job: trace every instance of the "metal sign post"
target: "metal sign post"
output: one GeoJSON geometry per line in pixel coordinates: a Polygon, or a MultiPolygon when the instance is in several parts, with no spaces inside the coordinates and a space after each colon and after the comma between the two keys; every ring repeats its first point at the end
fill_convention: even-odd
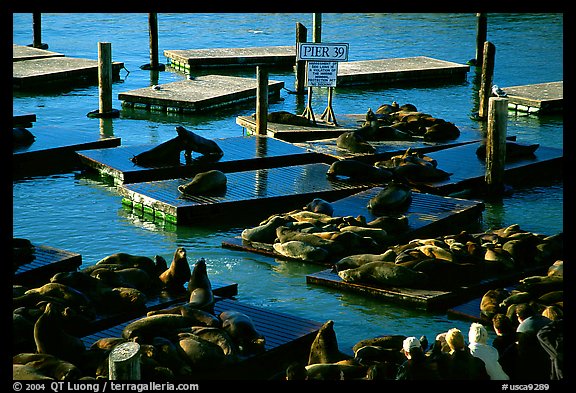
{"type": "Polygon", "coordinates": [[[297,60],[305,60],[307,65],[306,72],[306,86],[308,86],[308,97],[307,106],[303,112],[303,116],[312,121],[316,125],[315,117],[311,106],[312,98],[312,87],[328,87],[328,105],[321,116],[322,119],[337,125],[335,116],[332,105],[333,97],[333,89],[336,85],[337,77],[338,62],[348,60],[348,44],[320,43],[298,43],[298,56],[297,60]]]}

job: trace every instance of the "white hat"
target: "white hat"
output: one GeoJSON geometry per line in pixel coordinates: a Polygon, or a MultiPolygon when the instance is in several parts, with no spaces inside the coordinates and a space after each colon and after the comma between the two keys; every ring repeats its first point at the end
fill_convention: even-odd
{"type": "Polygon", "coordinates": [[[407,337],[403,342],[403,348],[405,352],[409,352],[411,348],[420,348],[421,346],[421,344],[419,340],[415,337],[407,337]]]}

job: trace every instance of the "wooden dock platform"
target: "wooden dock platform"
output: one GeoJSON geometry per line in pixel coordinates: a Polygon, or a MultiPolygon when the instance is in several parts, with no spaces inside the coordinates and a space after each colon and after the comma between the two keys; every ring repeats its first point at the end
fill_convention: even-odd
{"type": "Polygon", "coordinates": [[[267,47],[222,48],[178,50],[165,50],[164,55],[167,59],[170,66],[178,70],[190,71],[190,69],[207,68],[238,68],[262,66],[290,68],[294,66],[296,62],[296,46],[269,46],[267,47]]]}
{"type": "Polygon", "coordinates": [[[416,57],[380,59],[344,62],[340,62],[338,66],[337,79],[337,86],[389,84],[424,81],[465,81],[470,68],[468,65],[451,62],[423,56],[416,57]]]}
{"type": "Polygon", "coordinates": [[[31,128],[32,127],[34,122],[36,122],[36,114],[30,113],[13,113],[13,127],[31,128]]]}
{"type": "Polygon", "coordinates": [[[508,103],[508,108],[517,111],[531,113],[547,114],[561,112],[563,108],[563,81],[558,81],[554,82],[542,83],[526,85],[506,87],[502,89],[507,93],[508,103]]]}
{"type": "Polygon", "coordinates": [[[48,58],[55,57],[64,57],[65,55],[60,53],[32,47],[13,44],[13,62],[23,61],[28,60],[48,58]]]}
{"type": "MultiPolygon", "coordinates": [[[[195,77],[191,80],[183,80],[160,85],[147,87],[117,94],[124,107],[153,111],[186,113],[186,114],[226,107],[252,101],[256,99],[257,82],[256,78],[249,78],[219,75],[206,75],[195,77]]],[[[280,97],[280,91],[284,86],[284,82],[269,80],[268,89],[269,98],[276,99],[280,97]]]]}
{"type": "MultiPolygon", "coordinates": [[[[78,58],[72,58],[64,56],[58,57],[35,58],[28,60],[13,62],[13,89],[36,89],[40,86],[50,83],[55,83],[69,85],[79,81],[87,83],[97,83],[98,79],[98,60],[94,60],[78,58]]],[[[113,80],[118,80],[120,70],[124,67],[124,63],[120,62],[112,62],[112,69],[113,80]]]]}
{"type": "MultiPolygon", "coordinates": [[[[218,315],[222,312],[231,310],[238,311],[245,314],[251,318],[256,328],[265,338],[265,352],[261,354],[250,356],[233,365],[209,372],[203,375],[203,379],[216,379],[220,380],[237,379],[247,380],[252,379],[269,379],[280,372],[284,371],[289,364],[294,361],[301,361],[308,358],[310,347],[323,323],[275,311],[269,308],[260,308],[229,299],[219,299],[214,306],[214,315],[218,315]]],[[[109,337],[121,337],[122,331],[131,321],[129,321],[81,338],[87,348],[99,339],[109,337]]]]}
{"type": "MultiPolygon", "coordinates": [[[[397,242],[402,243],[414,238],[421,238],[434,237],[460,229],[464,229],[478,223],[484,209],[484,204],[478,201],[438,196],[436,195],[413,192],[412,201],[403,213],[408,219],[409,229],[397,237],[397,242]]],[[[333,210],[333,216],[337,217],[344,216],[355,216],[362,215],[369,222],[377,218],[367,207],[368,201],[380,191],[382,187],[375,187],[332,202],[333,210]]],[[[222,247],[257,253],[280,259],[289,260],[291,259],[278,253],[271,247],[265,247],[261,244],[254,245],[238,237],[222,241],[222,247]]],[[[331,265],[337,261],[319,261],[321,265],[331,265]]]]}
{"type": "Polygon", "coordinates": [[[99,172],[103,175],[112,176],[116,184],[123,184],[146,181],[170,179],[181,177],[190,177],[200,172],[212,169],[216,169],[226,172],[255,169],[306,163],[319,162],[323,161],[323,155],[309,151],[304,148],[296,146],[286,142],[264,136],[242,136],[237,137],[213,139],[225,153],[217,162],[205,156],[192,157],[193,162],[187,166],[182,156],[180,166],[144,167],[135,164],[129,159],[142,152],[151,149],[155,145],[144,145],[121,147],[110,149],[97,149],[77,152],[82,163],[86,166],[99,172]]]}
{"type": "MultiPolygon", "coordinates": [[[[459,287],[449,291],[390,287],[382,287],[370,284],[349,283],[342,280],[332,269],[328,269],[307,275],[306,283],[357,293],[391,302],[429,311],[446,311],[451,307],[470,301],[466,308],[474,307],[474,302],[477,301],[478,309],[477,315],[479,315],[479,309],[480,299],[473,300],[479,296],[483,296],[487,290],[512,284],[522,277],[526,276],[527,272],[531,274],[541,271],[542,267],[533,267],[528,270],[510,273],[496,277],[486,278],[474,284],[459,287]]],[[[448,315],[455,315],[453,312],[448,315]]]]}
{"type": "MultiPolygon", "coordinates": [[[[484,184],[485,172],[485,161],[477,157],[476,153],[479,143],[472,143],[437,151],[427,154],[429,157],[436,160],[439,168],[452,174],[449,179],[431,183],[414,183],[418,188],[426,192],[442,195],[446,195],[478,187],[484,184]]],[[[541,146],[535,151],[534,156],[517,159],[505,163],[504,181],[509,184],[518,183],[525,179],[534,179],[538,176],[549,177],[561,170],[563,153],[563,149],[541,146]]]]}
{"type": "Polygon", "coordinates": [[[335,200],[377,185],[373,183],[352,183],[336,180],[329,180],[326,175],[329,165],[324,163],[307,164],[227,173],[227,190],[224,196],[182,196],[177,187],[190,182],[190,178],[157,181],[120,185],[117,190],[124,197],[122,203],[133,207],[134,211],[148,214],[159,219],[179,224],[194,224],[223,219],[229,224],[235,219],[263,217],[271,211],[278,211],[279,205],[283,211],[302,207],[316,197],[328,200],[335,200]]]}
{"type": "Polygon", "coordinates": [[[75,271],[82,265],[82,257],[80,254],[48,246],[44,245],[37,245],[33,243],[34,248],[33,255],[34,259],[27,263],[19,264],[14,273],[13,278],[14,284],[29,286],[41,285],[49,280],[55,274],[62,271],[75,271]]]}
{"type": "Polygon", "coordinates": [[[81,165],[79,158],[76,152],[81,150],[96,149],[115,147],[120,145],[121,139],[117,137],[112,137],[94,140],[87,140],[86,136],[74,135],[66,135],[66,142],[62,142],[62,138],[48,133],[37,133],[35,142],[30,146],[14,150],[12,158],[13,166],[13,177],[19,177],[44,175],[61,171],[67,171],[81,165]]]}

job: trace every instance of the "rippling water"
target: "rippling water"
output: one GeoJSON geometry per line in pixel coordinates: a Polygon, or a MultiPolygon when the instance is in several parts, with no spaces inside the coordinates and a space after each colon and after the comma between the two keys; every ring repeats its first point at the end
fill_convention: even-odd
{"type": "MultiPolygon", "coordinates": [[[[238,300],[323,322],[332,318],[341,349],[348,350],[360,339],[391,333],[433,336],[452,327],[468,330],[468,322],[448,319],[445,314],[422,312],[353,294],[306,284],[306,275],[320,270],[316,265],[276,260],[263,256],[221,248],[221,242],[240,233],[250,222],[224,226],[179,226],[151,222],[137,217],[121,205],[121,199],[114,186],[95,176],[75,172],[50,176],[21,179],[13,182],[13,236],[29,238],[33,242],[80,253],[85,267],[116,251],[151,256],[158,254],[170,260],[176,247],[185,246],[191,262],[203,256],[207,261],[209,277],[239,284],[238,300]]],[[[61,91],[13,92],[13,110],[35,113],[38,118],[32,129],[39,146],[48,145],[44,136],[51,135],[64,139],[81,133],[96,139],[101,133],[121,137],[123,146],[158,143],[173,137],[175,125],[180,124],[210,139],[243,135],[235,116],[254,113],[254,107],[249,104],[200,115],[188,116],[122,109],[120,118],[102,121],[85,117],[87,113],[98,108],[98,86],[85,86],[61,91]]],[[[476,14],[322,14],[322,41],[327,42],[349,42],[350,61],[367,59],[426,56],[463,64],[475,55],[476,14]]],[[[49,50],[73,57],[97,59],[97,42],[112,42],[113,60],[124,62],[126,69],[120,72],[121,80],[113,85],[113,108],[121,109],[118,93],[155,84],[167,83],[185,78],[185,74],[169,70],[159,73],[140,70],[138,66],[149,63],[147,14],[42,14],[42,42],[49,43],[49,50]]],[[[563,18],[561,14],[488,14],[488,38],[496,47],[494,82],[502,87],[563,80],[563,18]]],[[[160,62],[164,50],[283,45],[294,45],[296,22],[303,23],[312,35],[312,14],[158,14],[160,62]]],[[[336,114],[359,113],[395,100],[401,103],[411,102],[421,110],[453,122],[460,127],[482,132],[485,126],[469,118],[477,107],[478,78],[473,66],[465,83],[391,87],[380,86],[336,88],[333,106],[336,114]]],[[[514,194],[498,202],[487,202],[482,224],[484,230],[518,223],[523,229],[539,233],[554,234],[563,231],[563,181],[561,175],[516,188],[514,194]]],[[[510,112],[508,134],[517,136],[518,141],[556,147],[563,147],[563,117],[514,114],[510,112]]],[[[280,101],[270,103],[269,110],[302,111],[303,101],[287,91],[294,88],[294,74],[289,71],[270,71],[270,79],[286,82],[280,101]]],[[[32,42],[32,14],[13,14],[13,42],[24,46],[32,42]]],[[[318,111],[326,107],[326,90],[315,89],[312,106],[318,111]]],[[[225,71],[230,74],[254,77],[255,71],[225,71]]]]}

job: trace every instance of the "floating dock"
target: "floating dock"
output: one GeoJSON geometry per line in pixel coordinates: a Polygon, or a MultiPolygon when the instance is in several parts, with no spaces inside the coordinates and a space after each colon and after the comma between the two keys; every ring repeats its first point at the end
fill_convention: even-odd
{"type": "MultiPolygon", "coordinates": [[[[191,80],[183,80],[160,85],[147,87],[118,94],[118,99],[122,101],[123,107],[153,111],[183,113],[187,114],[217,109],[251,101],[256,99],[257,82],[256,78],[249,78],[219,75],[205,75],[195,77],[191,80]]],[[[277,100],[280,96],[280,91],[284,86],[284,82],[270,80],[268,86],[268,96],[277,100]]]]}
{"type": "MultiPolygon", "coordinates": [[[[414,238],[425,238],[451,232],[458,229],[463,229],[479,222],[484,206],[483,202],[413,192],[412,200],[407,209],[403,213],[408,219],[409,229],[397,237],[397,242],[402,243],[414,238]]],[[[338,217],[363,215],[368,222],[377,218],[367,207],[368,201],[380,191],[382,187],[375,187],[330,203],[333,207],[333,216],[338,217]]],[[[261,243],[253,244],[240,238],[233,238],[222,242],[222,247],[257,253],[280,259],[290,260],[291,259],[276,252],[271,245],[267,246],[261,243]]],[[[337,261],[319,261],[320,265],[331,265],[337,261]]],[[[283,209],[282,212],[290,210],[283,209]]]]}
{"type": "Polygon", "coordinates": [[[182,70],[188,73],[191,69],[206,68],[239,68],[261,66],[279,67],[288,68],[294,67],[296,60],[296,46],[270,46],[264,47],[224,48],[202,49],[180,50],[165,50],[164,55],[167,59],[170,66],[178,70],[182,70]]]}
{"type": "Polygon", "coordinates": [[[14,113],[13,116],[13,127],[31,128],[32,127],[34,122],[36,122],[36,115],[32,113],[14,113]]]}
{"type": "MultiPolygon", "coordinates": [[[[82,265],[82,257],[80,254],[44,245],[37,245],[33,244],[34,248],[32,255],[33,259],[28,263],[18,264],[13,277],[13,282],[20,285],[29,286],[41,285],[49,280],[54,274],[64,271],[75,271],[82,265]]],[[[17,260],[13,262],[17,264],[17,260]]]]}
{"type": "MultiPolygon", "coordinates": [[[[53,57],[35,58],[29,60],[17,61],[13,62],[13,75],[12,77],[14,89],[36,89],[48,83],[56,83],[69,85],[79,81],[87,83],[98,83],[98,60],[94,60],[77,58],[72,58],[64,56],[60,57],[52,56],[53,57]]],[[[120,70],[124,67],[124,63],[120,62],[112,62],[112,75],[114,80],[118,80],[120,70]]]]}
{"type": "Polygon", "coordinates": [[[329,165],[322,163],[307,164],[227,173],[227,190],[223,196],[184,196],[178,191],[178,186],[190,183],[190,178],[177,179],[127,184],[118,186],[117,190],[123,197],[122,203],[131,206],[135,212],[140,212],[177,224],[199,224],[208,220],[225,219],[227,223],[231,223],[233,219],[263,217],[271,211],[284,211],[302,207],[315,198],[323,198],[327,200],[335,200],[375,186],[375,183],[352,183],[336,180],[329,180],[326,175],[329,165]]]}
{"type": "Polygon", "coordinates": [[[506,87],[502,89],[507,93],[508,103],[508,108],[517,111],[531,113],[547,114],[561,112],[563,109],[563,81],[551,82],[527,85],[506,87]]]}
{"type": "Polygon", "coordinates": [[[466,80],[467,74],[471,68],[468,65],[445,61],[423,56],[399,58],[342,62],[338,63],[337,82],[337,86],[371,85],[382,84],[394,84],[408,82],[431,81],[437,82],[442,81],[462,82],[466,80]]]}
{"type": "Polygon", "coordinates": [[[282,141],[264,136],[242,136],[238,137],[213,139],[223,151],[224,155],[215,161],[208,156],[198,155],[198,158],[193,155],[191,164],[186,164],[182,154],[180,166],[144,167],[134,164],[130,159],[137,154],[155,147],[155,145],[146,145],[119,147],[112,149],[97,149],[77,152],[82,163],[86,166],[97,171],[101,174],[111,176],[116,184],[123,184],[146,181],[170,179],[181,177],[190,177],[200,172],[212,169],[216,169],[226,172],[317,162],[323,161],[322,155],[282,141]]]}
{"type": "MultiPolygon", "coordinates": [[[[308,358],[311,345],[323,323],[275,311],[268,308],[264,309],[229,299],[219,299],[214,306],[214,315],[218,315],[223,312],[232,310],[240,312],[248,316],[253,322],[257,331],[265,337],[265,353],[251,356],[242,360],[238,363],[203,374],[203,378],[223,380],[234,379],[241,379],[245,380],[254,379],[266,380],[284,371],[290,363],[308,358]]],[[[122,337],[122,331],[130,321],[82,338],[84,344],[88,348],[99,339],[110,337],[122,337]]]]}
{"type": "Polygon", "coordinates": [[[24,46],[13,44],[13,62],[24,61],[28,60],[41,59],[55,57],[63,57],[66,55],[59,53],[50,51],[36,48],[28,46],[24,46]]]}
{"type": "Polygon", "coordinates": [[[115,147],[120,145],[121,139],[117,137],[110,137],[97,140],[86,140],[86,136],[74,135],[66,135],[67,142],[64,145],[61,137],[46,133],[36,134],[36,141],[29,146],[14,150],[12,158],[13,166],[13,176],[18,177],[44,175],[61,171],[67,171],[80,165],[80,161],[76,152],[81,150],[106,148],[115,147]]]}
{"type": "MultiPolygon", "coordinates": [[[[484,182],[486,161],[477,157],[476,152],[481,143],[471,143],[464,145],[436,151],[426,155],[438,162],[438,168],[452,174],[449,179],[431,183],[413,183],[418,188],[426,192],[442,195],[447,195],[481,186],[484,182]]],[[[555,173],[561,172],[563,153],[563,149],[540,146],[535,152],[533,156],[529,156],[512,160],[505,163],[504,181],[509,184],[520,182],[524,179],[534,179],[538,177],[549,178],[555,173]]]]}

